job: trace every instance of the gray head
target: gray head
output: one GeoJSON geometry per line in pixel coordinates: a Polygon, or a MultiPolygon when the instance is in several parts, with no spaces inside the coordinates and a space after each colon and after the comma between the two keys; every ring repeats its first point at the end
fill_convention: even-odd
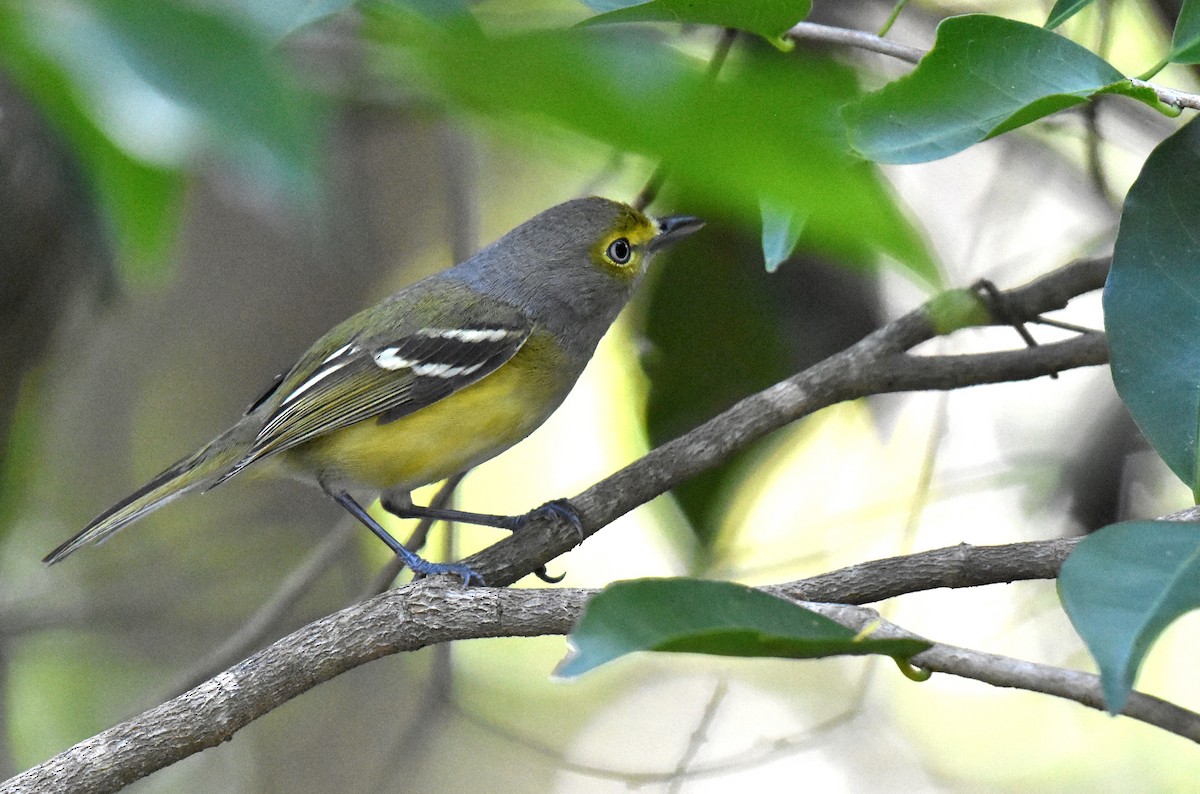
{"type": "Polygon", "coordinates": [[[597,197],[569,201],[551,208],[524,223],[445,275],[460,279],[519,308],[576,349],[569,352],[588,355],[627,302],[656,250],[699,229],[704,224],[695,218],[676,216],[656,220],[625,204],[597,197]]]}

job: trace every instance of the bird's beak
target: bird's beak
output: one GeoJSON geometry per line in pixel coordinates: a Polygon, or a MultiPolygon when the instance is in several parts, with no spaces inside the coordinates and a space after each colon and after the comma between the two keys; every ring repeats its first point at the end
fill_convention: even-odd
{"type": "Polygon", "coordinates": [[[649,242],[648,247],[653,251],[675,242],[697,231],[705,225],[704,221],[698,218],[690,216],[669,216],[658,219],[659,234],[649,242]]]}

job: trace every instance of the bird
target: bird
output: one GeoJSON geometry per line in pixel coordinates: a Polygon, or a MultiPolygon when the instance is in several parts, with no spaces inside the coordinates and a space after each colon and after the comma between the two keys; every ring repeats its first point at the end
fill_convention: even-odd
{"type": "Polygon", "coordinates": [[[626,204],[599,196],[571,200],[543,211],[461,263],[412,284],[342,322],[318,339],[230,428],[107,509],[43,559],[49,565],[110,536],[187,492],[209,490],[247,469],[314,484],[384,542],[418,576],[449,574],[461,578],[463,586],[485,583],[467,564],[428,562],[396,540],[364,509],[364,497],[380,498],[383,508],[397,517],[455,520],[515,531],[537,515],[557,514],[572,522],[583,536],[577,513],[568,500],[554,500],[521,516],[506,516],[417,506],[410,497],[413,489],[460,474],[508,449],[541,425],[566,398],[606,332],[630,298],[656,252],[702,228],[704,222],[686,214],[655,218],[626,204]]]}

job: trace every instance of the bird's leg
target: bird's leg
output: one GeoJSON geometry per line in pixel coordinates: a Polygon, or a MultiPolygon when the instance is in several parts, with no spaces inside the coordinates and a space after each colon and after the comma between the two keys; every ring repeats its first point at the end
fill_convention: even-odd
{"type": "Polygon", "coordinates": [[[351,496],[343,491],[326,491],[330,496],[385,543],[392,551],[403,559],[405,564],[416,574],[428,576],[443,574],[451,574],[460,577],[464,587],[469,586],[473,580],[482,586],[485,582],[480,575],[464,564],[433,563],[426,560],[408,549],[393,537],[351,496]]]}
{"type": "Polygon", "coordinates": [[[381,503],[385,510],[398,518],[411,519],[419,519],[428,518],[437,520],[452,521],[492,527],[512,531],[520,528],[523,517],[476,513],[445,508],[425,507],[412,504],[409,500],[389,494],[382,498],[381,503]]]}
{"type": "MultiPolygon", "coordinates": [[[[415,519],[428,518],[487,526],[515,532],[537,517],[557,517],[569,521],[578,533],[580,542],[585,538],[582,523],[574,506],[566,499],[553,500],[523,515],[510,516],[476,513],[442,508],[424,507],[413,504],[406,494],[385,494],[381,501],[383,508],[397,517],[415,519]]],[[[533,573],[547,583],[559,583],[566,574],[554,578],[547,573],[544,565],[533,573]]]]}

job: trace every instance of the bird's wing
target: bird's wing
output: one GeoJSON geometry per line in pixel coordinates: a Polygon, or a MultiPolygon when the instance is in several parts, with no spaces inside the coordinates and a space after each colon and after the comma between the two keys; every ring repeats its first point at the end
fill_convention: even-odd
{"type": "Polygon", "coordinates": [[[502,302],[471,293],[468,300],[445,300],[429,323],[410,322],[409,305],[420,298],[395,300],[369,311],[378,313],[370,325],[383,324],[387,330],[373,328],[332,349],[330,339],[341,341],[336,329],[316,345],[253,409],[268,411],[247,454],[221,480],[227,479],[252,462],[303,443],[318,436],[373,417],[381,423],[393,421],[432,404],[490,374],[514,356],[530,336],[534,323],[519,310],[502,302]]]}

